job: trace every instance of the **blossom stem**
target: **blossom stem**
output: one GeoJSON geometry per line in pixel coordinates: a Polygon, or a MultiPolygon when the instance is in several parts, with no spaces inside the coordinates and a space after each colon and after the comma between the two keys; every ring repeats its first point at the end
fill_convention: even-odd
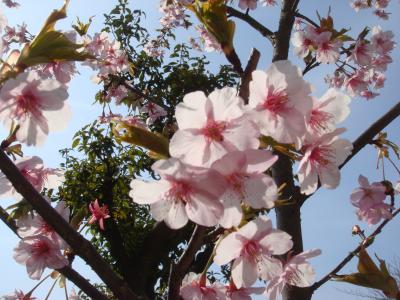
{"type": "Polygon", "coordinates": [[[55,281],[54,279],[54,282],[50,288],[50,289],[44,300],[48,300],[57,282],[57,278],[55,281]]]}
{"type": "Polygon", "coordinates": [[[28,295],[32,295],[32,294],[36,289],[37,288],[52,275],[50,274],[49,274],[46,276],[38,283],[26,294],[28,295]]]}

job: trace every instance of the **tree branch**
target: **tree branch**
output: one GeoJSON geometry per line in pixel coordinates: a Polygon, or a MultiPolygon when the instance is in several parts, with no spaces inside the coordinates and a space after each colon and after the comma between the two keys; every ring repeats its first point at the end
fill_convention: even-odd
{"type": "Polygon", "coordinates": [[[311,288],[314,292],[316,290],[324,284],[331,279],[332,275],[334,275],[338,273],[347,263],[351,261],[351,259],[359,253],[362,247],[366,248],[370,246],[372,243],[368,243],[368,241],[372,241],[377,235],[381,233],[383,228],[393,219],[400,213],[400,208],[393,213],[393,217],[391,219],[387,219],[382,222],[376,229],[373,233],[368,236],[361,244],[346,256],[333,270],[326,275],[320,280],[314,283],[311,287],[311,288]]]}
{"type": "MultiPolygon", "coordinates": [[[[376,121],[363,133],[353,142],[353,150],[350,156],[348,156],[346,160],[339,167],[339,169],[343,168],[358,152],[368,144],[372,142],[373,138],[380,132],[400,115],[400,102],[396,103],[391,109],[380,118],[376,121]]],[[[310,195],[301,195],[300,207],[307,200],[311,196],[315,194],[315,192],[310,195]]],[[[320,184],[319,184],[316,191],[320,188],[320,184]]]]}
{"type": "Polygon", "coordinates": [[[315,22],[306,16],[302,14],[297,11],[295,13],[295,17],[301,18],[302,19],[306,21],[310,24],[317,28],[321,27],[315,22]]]}
{"type": "Polygon", "coordinates": [[[261,35],[265,37],[274,45],[275,43],[275,34],[270,30],[253,18],[249,15],[241,12],[233,8],[234,7],[226,6],[228,14],[237,18],[240,19],[248,24],[261,34],[261,35]]]}
{"type": "Polygon", "coordinates": [[[260,57],[260,53],[257,49],[253,48],[249,59],[243,75],[241,80],[241,84],[239,90],[239,96],[243,99],[245,104],[248,104],[249,99],[249,84],[252,79],[252,72],[256,70],[260,57]]]}
{"type": "Polygon", "coordinates": [[[5,209],[2,207],[0,207],[0,218],[15,234],[20,238],[21,238],[18,233],[17,230],[18,228],[14,219],[12,219],[5,209]]]}
{"type": "Polygon", "coordinates": [[[208,228],[198,225],[196,225],[191,238],[188,244],[187,248],[180,258],[177,264],[173,263],[172,262],[171,267],[169,280],[168,287],[169,285],[168,296],[168,300],[174,300],[179,299],[179,295],[181,284],[183,279],[194,259],[195,255],[202,245],[205,236],[208,228]]]}
{"type": "Polygon", "coordinates": [[[93,269],[110,289],[118,299],[125,300],[141,299],[133,293],[126,283],[118,277],[110,267],[97,252],[93,246],[70,226],[55,210],[46,200],[29,182],[20,172],[14,164],[4,152],[0,150],[0,169],[10,181],[14,187],[32,206],[38,213],[68,244],[74,252],[85,260],[93,269]]]}

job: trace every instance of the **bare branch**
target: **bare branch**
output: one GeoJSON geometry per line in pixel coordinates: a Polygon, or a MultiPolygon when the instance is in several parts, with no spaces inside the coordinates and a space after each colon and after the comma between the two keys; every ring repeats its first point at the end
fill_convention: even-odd
{"type": "Polygon", "coordinates": [[[92,245],[69,225],[34,187],[28,181],[4,152],[0,150],[0,169],[10,181],[14,187],[32,206],[39,214],[69,245],[74,252],[85,260],[93,269],[110,289],[118,299],[134,300],[140,298],[132,292],[128,285],[123,280],[119,278],[107,263],[103,259],[92,245]]]}
{"type": "MultiPolygon", "coordinates": [[[[347,263],[351,261],[351,259],[359,253],[362,247],[366,248],[370,246],[372,243],[364,243],[366,242],[362,243],[345,257],[333,270],[326,275],[320,280],[314,283],[310,288],[314,291],[331,279],[333,275],[337,274],[347,263]]],[[[364,241],[372,241],[377,235],[381,233],[383,228],[392,220],[394,219],[396,215],[400,213],[400,209],[398,209],[393,213],[393,217],[391,219],[387,219],[382,222],[376,229],[373,233],[368,236],[364,241]]]]}
{"type": "MultiPolygon", "coordinates": [[[[400,115],[400,101],[389,110],[389,111],[376,121],[363,133],[353,142],[353,150],[350,156],[345,160],[343,164],[339,166],[339,169],[343,168],[359,151],[367,145],[371,143],[374,137],[393,121],[400,115]]],[[[304,204],[305,201],[311,196],[315,194],[315,192],[310,195],[302,195],[301,202],[300,200],[300,205],[304,204]]],[[[320,188],[320,184],[319,184],[316,192],[320,188]]]]}
{"type": "Polygon", "coordinates": [[[275,41],[275,35],[273,32],[263,25],[249,15],[241,12],[233,8],[234,7],[227,6],[227,10],[228,14],[237,18],[240,19],[248,24],[261,34],[261,35],[265,37],[274,45],[275,41]]]}
{"type": "Polygon", "coordinates": [[[187,248],[180,258],[177,264],[172,263],[171,266],[169,281],[168,286],[169,286],[168,295],[168,300],[174,300],[179,299],[179,293],[181,285],[183,279],[194,259],[195,255],[202,245],[205,236],[208,228],[198,225],[196,225],[189,243],[187,248]]]}
{"type": "Polygon", "coordinates": [[[296,17],[300,18],[306,21],[310,24],[317,28],[321,27],[318,24],[308,17],[302,14],[297,11],[295,14],[295,18],[296,17]]]}
{"type": "Polygon", "coordinates": [[[241,83],[239,90],[239,96],[243,99],[245,104],[248,104],[249,99],[249,84],[252,79],[252,73],[257,67],[260,57],[260,53],[257,49],[253,48],[242,78],[241,83]]]}

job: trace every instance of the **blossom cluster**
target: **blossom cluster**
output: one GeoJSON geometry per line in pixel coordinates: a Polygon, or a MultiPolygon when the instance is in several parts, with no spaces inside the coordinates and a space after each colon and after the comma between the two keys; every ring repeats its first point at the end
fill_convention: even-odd
{"type": "Polygon", "coordinates": [[[361,9],[374,8],[374,12],[373,13],[380,18],[384,20],[388,19],[390,13],[385,10],[388,6],[390,2],[390,0],[353,0],[350,4],[353,9],[357,12],[361,9]]]}
{"type": "Polygon", "coordinates": [[[241,9],[245,10],[249,9],[254,10],[256,9],[259,2],[260,2],[262,6],[273,6],[277,5],[277,1],[275,0],[259,0],[261,1],[255,0],[239,0],[239,4],[238,5],[241,9]]]}

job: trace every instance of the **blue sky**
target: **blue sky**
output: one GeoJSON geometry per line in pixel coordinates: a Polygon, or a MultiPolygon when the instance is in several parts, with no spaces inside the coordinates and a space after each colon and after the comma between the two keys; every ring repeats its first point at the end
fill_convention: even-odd
{"type": "MultiPolygon", "coordinates": [[[[351,236],[351,229],[354,224],[360,224],[368,232],[374,229],[359,222],[349,201],[349,195],[356,186],[359,174],[365,175],[372,181],[381,181],[381,172],[376,170],[376,151],[371,147],[364,150],[343,169],[341,185],[334,191],[320,190],[306,202],[302,210],[304,245],[306,249],[321,247],[323,254],[312,261],[319,278],[328,272],[350,251],[357,246],[357,238],[351,236]]],[[[97,87],[90,82],[91,71],[83,67],[80,75],[70,84],[70,101],[73,113],[73,118],[67,131],[50,135],[47,142],[42,148],[26,149],[26,154],[35,154],[41,156],[48,165],[54,167],[62,160],[57,150],[70,146],[74,132],[101,114],[101,107],[92,104],[97,87]]],[[[351,106],[352,114],[342,125],[348,129],[344,136],[352,141],[369,125],[399,100],[398,84],[400,76],[399,66],[400,50],[395,48],[393,55],[394,63],[390,65],[385,86],[378,98],[368,101],[359,98],[353,99],[351,106]]],[[[316,9],[324,17],[331,3],[332,13],[337,28],[351,28],[351,32],[354,36],[365,26],[380,24],[384,30],[391,29],[396,33],[400,19],[399,4],[392,0],[390,20],[382,22],[372,14],[370,10],[356,13],[350,8],[348,0],[318,1],[302,0],[300,6],[300,12],[316,20],[316,9]]],[[[16,264],[12,258],[12,250],[18,241],[4,225],[0,225],[0,270],[6,270],[8,276],[3,276],[0,285],[0,295],[8,294],[16,288],[27,291],[36,283],[29,280],[24,267],[16,264]]],[[[11,24],[27,23],[29,31],[33,33],[37,32],[51,10],[62,5],[63,0],[21,0],[22,6],[17,10],[3,9],[11,24]]],[[[103,14],[109,12],[115,5],[114,0],[93,0],[77,1],[72,0],[69,9],[69,18],[60,23],[61,28],[68,28],[78,15],[83,22],[95,14],[92,32],[102,28],[103,14]]],[[[263,54],[259,65],[259,69],[266,69],[271,61],[272,53],[269,43],[254,31],[251,35],[247,25],[237,20],[237,31],[235,37],[235,44],[241,60],[245,63],[252,47],[259,49],[263,54]]],[[[398,231],[400,220],[394,220],[376,240],[375,244],[370,249],[386,260],[390,260],[397,255],[400,244],[398,231]]],[[[340,283],[328,283],[315,293],[314,299],[332,300],[337,299],[354,299],[354,296],[345,294],[337,289],[353,289],[352,286],[340,283]]],[[[146,27],[150,29],[158,26],[157,0],[142,1],[132,0],[131,6],[143,8],[147,11],[146,27]]],[[[327,88],[322,78],[332,69],[327,66],[313,70],[304,77],[316,87],[315,96],[321,96],[327,88]]],[[[253,15],[272,30],[277,28],[278,8],[260,8],[253,15]]],[[[387,129],[390,138],[395,142],[400,143],[398,131],[400,123],[397,119],[387,129]]],[[[214,53],[209,55],[212,69],[226,63],[225,58],[219,54],[214,53]]],[[[387,178],[396,181],[399,176],[388,167],[387,178]]],[[[348,273],[356,270],[356,259],[344,269],[348,273]]],[[[187,40],[188,34],[182,30],[178,30],[178,40],[187,40]]],[[[53,299],[62,299],[62,290],[56,289],[53,299]]],[[[84,270],[84,274],[91,273],[79,260],[77,266],[84,270]]],[[[43,299],[49,284],[36,295],[43,299]]],[[[302,62],[291,56],[294,63],[303,66],[302,62]]],[[[5,137],[6,131],[2,130],[0,133],[5,137]]],[[[1,206],[7,206],[4,201],[1,206]]]]}

